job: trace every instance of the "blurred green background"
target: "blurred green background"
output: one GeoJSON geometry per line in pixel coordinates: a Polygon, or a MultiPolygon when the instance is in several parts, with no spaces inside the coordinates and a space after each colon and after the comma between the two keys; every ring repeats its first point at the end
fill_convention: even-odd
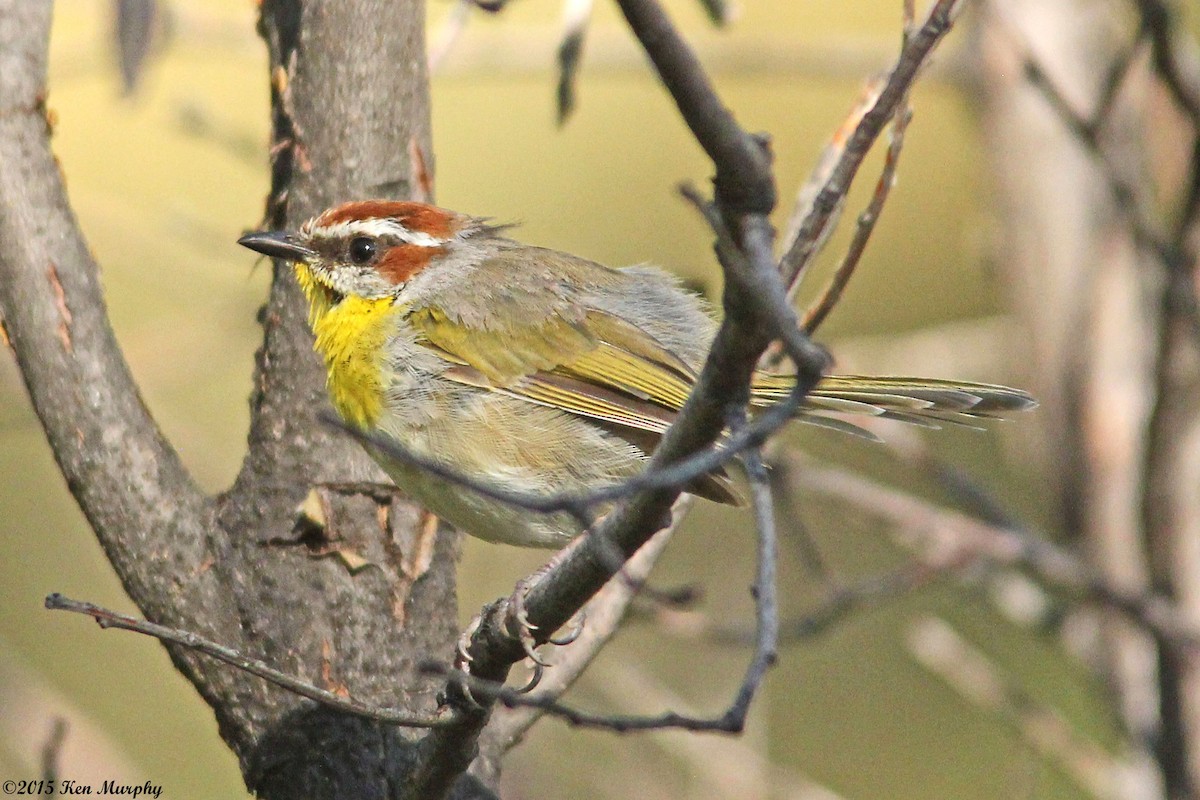
{"type": "MultiPolygon", "coordinates": [[[[151,408],[200,481],[215,492],[230,483],[243,455],[252,358],[260,333],[253,314],[264,299],[270,273],[233,242],[259,220],[266,188],[267,90],[265,50],[254,34],[256,7],[248,0],[170,5],[172,31],[135,97],[121,97],[106,3],[58,0],[53,38],[50,105],[58,119],[54,141],[81,224],[101,265],[114,327],[151,408]]],[[[791,797],[811,778],[845,797],[1087,797],[1059,766],[1036,755],[1011,720],[980,711],[919,665],[904,646],[912,620],[929,613],[946,617],[1012,675],[1033,700],[1058,708],[1084,738],[1112,747],[1116,733],[1100,687],[1048,634],[1015,625],[994,612],[982,588],[941,583],[874,611],[853,615],[826,635],[785,648],[745,737],[736,740],[679,733],[621,737],[544,722],[509,762],[505,797],[791,797]]],[[[681,180],[707,181],[706,161],[606,2],[599,5],[581,76],[577,112],[562,130],[555,126],[553,93],[559,2],[524,0],[496,18],[477,14],[433,83],[437,202],[522,225],[517,237],[617,265],[654,261],[716,291],[710,234],[672,188],[681,180]]],[[[0,359],[0,755],[0,778],[37,778],[37,755],[58,713],[71,719],[62,777],[153,780],[170,800],[245,796],[235,761],[221,743],[211,714],[153,641],[41,610],[43,596],[52,590],[133,612],[56,469],[11,359],[0,359]]],[[[989,235],[981,147],[968,99],[936,75],[920,84],[899,182],[856,279],[823,334],[837,353],[839,340],[996,315],[1002,301],[985,265],[989,235]]],[[[855,102],[864,78],[888,64],[898,43],[898,0],[744,0],[743,13],[729,31],[713,32],[693,0],[667,3],[713,64],[718,87],[745,126],[773,134],[782,202],[779,227],[825,140],[855,102]]],[[[730,700],[748,653],[670,636],[642,623],[623,633],[572,697],[594,709],[658,711],[666,701],[714,712],[730,700]]],[[[703,587],[702,610],[726,622],[751,619],[752,527],[744,514],[702,505],[678,534],[659,573],[662,584],[703,587]]],[[[870,519],[806,499],[803,521],[845,581],[886,570],[901,557],[870,519]]],[[[1033,476],[1004,468],[998,434],[949,431],[930,437],[937,451],[977,472],[1025,517],[1044,523],[1033,476]]],[[[461,564],[462,614],[465,618],[546,557],[471,541],[461,564]]],[[[885,448],[802,430],[796,444],[935,496],[934,483],[897,465],[885,448]]],[[[815,599],[792,540],[785,540],[782,560],[785,608],[796,614],[815,599]]],[[[939,61],[950,65],[966,39],[960,30],[949,39],[939,61]]],[[[979,379],[1012,380],[991,353],[979,379]]],[[[853,198],[860,208],[875,178],[876,154],[853,198]]],[[[433,0],[431,33],[451,8],[450,0],[433,0]]],[[[827,273],[845,231],[823,258],[827,273]]]]}

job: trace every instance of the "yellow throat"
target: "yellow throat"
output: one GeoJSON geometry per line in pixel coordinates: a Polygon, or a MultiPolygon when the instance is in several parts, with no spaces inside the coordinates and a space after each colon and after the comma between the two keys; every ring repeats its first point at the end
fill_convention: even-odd
{"type": "Polygon", "coordinates": [[[327,373],[327,386],[332,404],[345,421],[363,429],[374,426],[383,411],[386,361],[386,345],[393,315],[399,311],[390,297],[370,299],[348,294],[340,302],[332,303],[331,294],[317,279],[305,264],[295,264],[297,277],[309,303],[309,319],[316,338],[315,349],[324,357],[327,373]]]}

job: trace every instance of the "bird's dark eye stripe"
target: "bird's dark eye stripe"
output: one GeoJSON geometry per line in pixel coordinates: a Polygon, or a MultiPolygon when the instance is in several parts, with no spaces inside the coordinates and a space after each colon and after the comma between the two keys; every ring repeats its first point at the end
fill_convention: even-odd
{"type": "Polygon", "coordinates": [[[365,264],[371,261],[377,253],[377,246],[376,241],[372,238],[364,236],[360,236],[352,239],[349,245],[349,256],[352,261],[357,264],[365,264]]]}

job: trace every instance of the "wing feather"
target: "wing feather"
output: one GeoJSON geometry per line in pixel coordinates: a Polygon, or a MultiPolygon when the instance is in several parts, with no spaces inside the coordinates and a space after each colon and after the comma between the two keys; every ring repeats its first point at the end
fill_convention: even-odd
{"type": "MultiPolygon", "coordinates": [[[[531,270],[527,256],[504,248],[460,278],[470,286],[439,284],[419,298],[408,298],[405,318],[419,332],[419,342],[452,364],[444,374],[447,379],[589,418],[633,436],[636,430],[657,440],[674,420],[696,382],[697,369],[637,324],[607,308],[598,297],[628,294],[639,279],[637,271],[619,271],[554,251],[540,251],[551,267],[531,270]]],[[[929,428],[947,423],[972,427],[976,420],[992,418],[1036,405],[1027,393],[1001,386],[934,379],[827,375],[809,395],[798,416],[807,423],[873,439],[875,434],[829,414],[851,414],[890,418],[929,428]]],[[[751,403],[760,407],[782,399],[794,387],[794,376],[762,373],[755,378],[751,403]]]]}

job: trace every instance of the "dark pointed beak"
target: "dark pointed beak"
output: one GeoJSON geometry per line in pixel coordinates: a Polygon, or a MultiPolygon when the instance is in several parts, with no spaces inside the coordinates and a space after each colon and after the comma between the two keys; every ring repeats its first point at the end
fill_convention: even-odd
{"type": "Polygon", "coordinates": [[[298,242],[293,234],[285,232],[255,232],[243,236],[238,240],[239,244],[264,255],[288,261],[307,261],[316,255],[313,251],[298,242]]]}

